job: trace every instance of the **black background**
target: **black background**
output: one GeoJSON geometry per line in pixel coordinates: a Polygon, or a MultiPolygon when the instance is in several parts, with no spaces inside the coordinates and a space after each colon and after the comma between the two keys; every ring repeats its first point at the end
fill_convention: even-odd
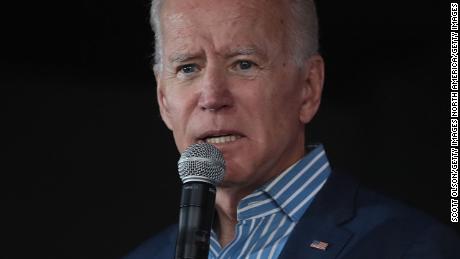
{"type": "MultiPolygon", "coordinates": [[[[1,116],[2,146],[6,148],[0,175],[1,203],[0,212],[1,258],[119,258],[148,237],[168,224],[176,221],[180,186],[176,166],[178,156],[171,134],[162,124],[155,101],[155,85],[149,62],[153,36],[148,24],[148,0],[119,1],[20,1],[1,5],[0,76],[2,110],[6,112],[1,116]]],[[[318,6],[321,30],[321,51],[326,61],[327,73],[322,107],[307,131],[308,141],[324,143],[333,166],[357,176],[367,185],[429,213],[460,231],[459,225],[450,224],[449,167],[449,44],[450,4],[433,1],[319,1],[318,6]]]]}

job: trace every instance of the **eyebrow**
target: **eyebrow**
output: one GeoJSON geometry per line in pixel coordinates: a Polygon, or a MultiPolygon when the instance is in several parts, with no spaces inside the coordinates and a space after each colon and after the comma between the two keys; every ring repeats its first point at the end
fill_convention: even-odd
{"type": "Polygon", "coordinates": [[[263,53],[255,47],[250,46],[250,47],[235,48],[230,50],[230,52],[225,56],[228,57],[234,57],[240,55],[263,55],[263,53]]]}
{"type": "Polygon", "coordinates": [[[197,57],[198,56],[194,54],[190,54],[175,52],[177,53],[173,53],[169,58],[169,61],[172,63],[181,63],[187,60],[189,60],[197,57]]]}
{"type": "MultiPolygon", "coordinates": [[[[229,58],[241,55],[249,56],[250,55],[261,55],[262,57],[266,57],[262,51],[255,47],[250,46],[248,47],[234,48],[229,51],[224,57],[229,58]]],[[[172,63],[181,63],[186,61],[189,60],[197,58],[200,55],[196,54],[184,53],[178,52],[174,52],[176,53],[171,54],[168,60],[172,63]]]]}

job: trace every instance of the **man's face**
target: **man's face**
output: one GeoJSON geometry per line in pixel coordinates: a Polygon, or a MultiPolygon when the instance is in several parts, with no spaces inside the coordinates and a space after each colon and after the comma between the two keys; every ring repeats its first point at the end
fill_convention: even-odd
{"type": "Polygon", "coordinates": [[[162,117],[167,125],[173,132],[176,144],[180,152],[193,143],[204,141],[212,143],[223,152],[226,163],[226,172],[223,187],[237,186],[243,188],[254,188],[273,177],[300,158],[304,151],[304,124],[312,118],[319,104],[322,81],[322,61],[319,56],[301,66],[295,64],[292,56],[286,27],[288,15],[281,1],[229,0],[214,1],[210,0],[167,0],[164,4],[161,17],[162,43],[162,69],[156,73],[158,88],[158,100],[162,117]]]}

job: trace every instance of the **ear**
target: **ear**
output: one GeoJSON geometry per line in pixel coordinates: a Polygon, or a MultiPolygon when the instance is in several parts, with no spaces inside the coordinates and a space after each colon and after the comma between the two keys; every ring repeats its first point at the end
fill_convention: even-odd
{"type": "Polygon", "coordinates": [[[299,116],[300,121],[305,124],[310,122],[316,113],[320,105],[323,86],[324,80],[324,63],[323,58],[318,54],[316,54],[311,57],[305,60],[303,68],[303,72],[302,97],[302,103],[300,111],[299,116]]]}
{"type": "Polygon", "coordinates": [[[157,100],[161,117],[164,122],[169,129],[172,130],[172,127],[170,117],[170,111],[168,102],[164,92],[165,90],[162,84],[161,78],[158,71],[154,71],[157,87],[157,100]]]}

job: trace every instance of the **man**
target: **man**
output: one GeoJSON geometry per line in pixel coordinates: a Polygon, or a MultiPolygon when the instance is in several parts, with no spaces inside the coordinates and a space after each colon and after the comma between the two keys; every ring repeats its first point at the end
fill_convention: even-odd
{"type": "MultiPolygon", "coordinates": [[[[217,217],[212,232],[209,258],[460,258],[455,246],[459,242],[456,235],[424,215],[361,188],[350,178],[332,172],[322,145],[305,148],[304,128],[312,119],[319,107],[324,77],[324,61],[318,53],[318,26],[313,1],[211,0],[165,0],[152,3],[152,21],[156,36],[155,63],[154,71],[157,82],[157,96],[162,119],[171,131],[180,152],[193,143],[203,141],[213,144],[222,151],[226,162],[226,176],[217,191],[216,202],[217,217]]],[[[177,227],[172,227],[135,250],[128,258],[173,258],[177,227]]]]}

